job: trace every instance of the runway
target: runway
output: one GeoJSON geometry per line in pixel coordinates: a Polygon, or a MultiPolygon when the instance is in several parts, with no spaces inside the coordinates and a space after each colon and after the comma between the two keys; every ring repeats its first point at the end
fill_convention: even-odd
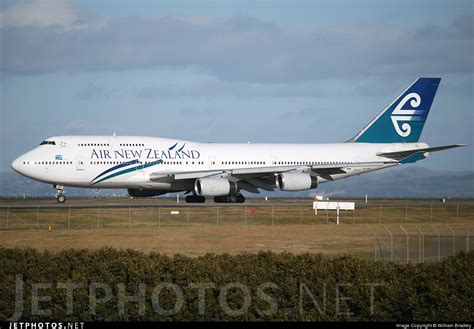
{"type": "Polygon", "coordinates": [[[187,203],[183,202],[174,204],[166,203],[159,203],[155,204],[145,203],[130,204],[110,203],[76,204],[67,204],[69,203],[53,205],[55,204],[0,204],[0,209],[4,209],[8,208],[12,209],[17,208],[25,209],[34,208],[62,208],[83,209],[98,208],[98,207],[106,209],[123,208],[176,208],[180,207],[191,208],[211,208],[234,207],[290,207],[301,206],[312,207],[312,203],[307,202],[305,203],[245,203],[241,204],[237,203],[216,203],[212,202],[206,203],[187,203]]]}
{"type": "MultiPolygon", "coordinates": [[[[85,199],[72,199],[63,204],[51,202],[55,200],[44,199],[43,202],[33,203],[28,202],[24,203],[18,202],[0,203],[0,209],[31,209],[35,208],[50,209],[59,209],[63,208],[80,209],[95,209],[99,207],[105,209],[136,208],[223,208],[234,207],[238,208],[245,207],[313,207],[313,200],[311,199],[294,202],[280,202],[276,200],[268,201],[260,201],[256,202],[251,199],[242,204],[236,203],[215,203],[209,199],[206,203],[186,203],[184,200],[178,203],[168,200],[155,203],[148,201],[147,202],[139,201],[135,203],[131,200],[122,200],[119,202],[100,202],[108,200],[94,200],[95,202],[87,203],[85,199]]],[[[374,201],[366,203],[364,200],[353,200],[356,204],[356,208],[361,207],[428,207],[465,206],[474,206],[474,200],[451,200],[444,202],[425,200],[415,200],[412,199],[404,201],[374,201]]],[[[342,201],[352,201],[350,200],[328,200],[333,202],[342,201]]]]}

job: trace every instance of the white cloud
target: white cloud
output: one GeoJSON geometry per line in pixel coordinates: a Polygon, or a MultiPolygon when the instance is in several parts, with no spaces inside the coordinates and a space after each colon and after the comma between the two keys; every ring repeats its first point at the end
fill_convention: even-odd
{"type": "Polygon", "coordinates": [[[77,96],[82,99],[109,99],[113,96],[116,96],[117,92],[117,90],[110,88],[99,86],[93,83],[89,83],[87,87],[79,92],[77,96]]]}
{"type": "Polygon", "coordinates": [[[55,0],[42,5],[37,18],[30,8],[45,3],[36,0],[7,8],[2,14],[11,22],[14,16],[24,23],[2,28],[3,55],[0,70],[24,74],[65,71],[99,71],[162,68],[194,69],[227,81],[267,83],[292,83],[342,77],[362,77],[384,75],[409,75],[414,78],[424,74],[443,75],[451,73],[473,73],[472,59],[474,55],[472,45],[474,35],[472,29],[473,15],[458,17],[450,26],[402,27],[366,25],[344,26],[298,30],[286,29],[252,17],[236,16],[225,19],[214,19],[210,17],[171,16],[144,18],[133,16],[102,21],[96,19],[84,24],[78,23],[82,16],[78,14],[79,9],[63,0],[55,0]],[[29,28],[27,21],[36,22],[37,26],[29,28]],[[43,8],[55,7],[51,12],[43,8]],[[18,12],[12,15],[15,8],[18,12]]]}
{"type": "Polygon", "coordinates": [[[5,26],[16,27],[25,26],[38,27],[57,26],[68,27],[84,19],[90,15],[85,10],[78,7],[66,0],[29,0],[27,1],[21,1],[8,7],[4,10],[0,12],[0,26],[5,26]]]}

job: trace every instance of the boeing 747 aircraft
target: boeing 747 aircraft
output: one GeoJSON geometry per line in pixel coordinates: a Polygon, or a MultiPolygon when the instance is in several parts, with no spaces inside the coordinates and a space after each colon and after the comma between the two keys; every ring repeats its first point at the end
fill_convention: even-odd
{"type": "Polygon", "coordinates": [[[29,178],[53,185],[57,192],[56,196],[59,203],[65,202],[64,187],[103,188],[126,188],[131,197],[148,197],[183,191],[187,192],[186,203],[204,203],[207,197],[213,197],[216,203],[243,203],[245,199],[241,192],[259,193],[259,189],[269,191],[277,189],[285,191],[299,191],[317,188],[319,184],[335,180],[425,159],[432,152],[463,146],[462,144],[432,147],[418,141],[441,79],[437,78],[419,78],[366,126],[351,139],[343,143],[325,144],[230,144],[204,143],[152,137],[128,136],[58,136],[47,138],[39,146],[15,159],[11,166],[17,172],[29,178]]]}

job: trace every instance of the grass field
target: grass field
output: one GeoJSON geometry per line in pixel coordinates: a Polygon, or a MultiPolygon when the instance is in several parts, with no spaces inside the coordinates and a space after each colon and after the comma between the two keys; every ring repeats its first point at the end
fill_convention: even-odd
{"type": "MultiPolygon", "coordinates": [[[[156,205],[158,200],[139,201],[140,208],[128,208],[139,200],[72,200],[59,207],[44,207],[55,205],[53,200],[28,200],[26,204],[39,206],[31,208],[0,208],[0,245],[7,247],[30,247],[55,251],[71,248],[99,248],[105,246],[134,249],[146,252],[154,251],[170,255],[179,253],[190,256],[197,256],[209,253],[226,253],[257,252],[262,250],[296,253],[322,253],[328,255],[353,254],[369,259],[398,260],[403,263],[407,259],[416,261],[434,260],[461,250],[474,249],[474,238],[470,237],[474,231],[474,205],[468,200],[452,200],[444,204],[417,200],[392,200],[366,204],[358,201],[355,212],[341,212],[339,226],[335,225],[335,212],[320,212],[315,216],[310,200],[274,200],[262,206],[262,200],[250,200],[245,206],[217,207],[188,207],[184,204],[176,205],[176,200],[159,200],[161,207],[156,205]],[[119,208],[103,208],[99,206],[113,204],[124,205],[119,208]],[[74,208],[82,204],[97,205],[91,208],[74,208]],[[408,233],[408,256],[406,243],[408,233]]],[[[0,204],[19,205],[19,200],[3,200],[0,204]]]]}

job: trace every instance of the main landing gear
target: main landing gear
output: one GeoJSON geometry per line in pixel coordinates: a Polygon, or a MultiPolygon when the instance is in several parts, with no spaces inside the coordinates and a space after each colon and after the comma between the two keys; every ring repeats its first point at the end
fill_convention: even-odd
{"type": "Polygon", "coordinates": [[[225,196],[220,196],[214,197],[214,202],[217,203],[243,203],[245,202],[245,198],[242,194],[238,193],[239,194],[233,194],[225,196]]]}
{"type": "MultiPolygon", "coordinates": [[[[214,202],[217,203],[243,203],[245,202],[245,198],[242,194],[238,193],[239,194],[233,194],[224,196],[220,196],[214,197],[214,202]]],[[[206,199],[202,196],[192,195],[188,195],[184,200],[188,203],[204,203],[206,199]]]]}
{"type": "Polygon", "coordinates": [[[206,199],[202,196],[192,195],[187,195],[185,199],[186,203],[204,203],[206,199]]]}
{"type": "Polygon", "coordinates": [[[58,203],[64,203],[66,200],[66,196],[64,194],[64,187],[60,185],[54,185],[53,187],[57,190],[56,197],[58,203]]]}

